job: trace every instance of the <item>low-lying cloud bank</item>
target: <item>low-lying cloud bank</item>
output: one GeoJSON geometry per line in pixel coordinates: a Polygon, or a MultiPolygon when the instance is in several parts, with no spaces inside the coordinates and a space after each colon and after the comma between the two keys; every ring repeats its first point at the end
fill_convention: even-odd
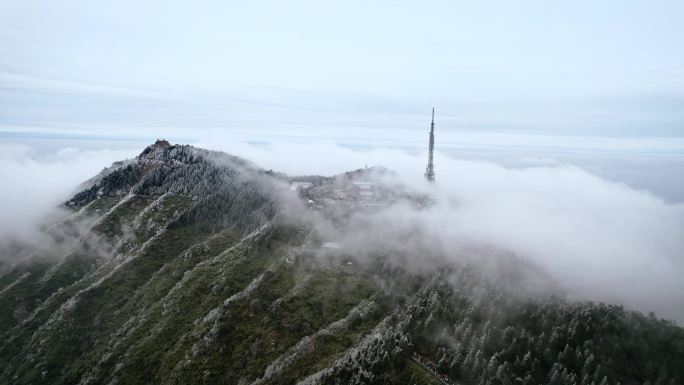
{"type": "Polygon", "coordinates": [[[35,236],[38,226],[49,216],[57,211],[59,204],[69,198],[79,185],[115,161],[125,159],[135,155],[134,151],[82,150],[74,148],[66,148],[50,153],[40,153],[30,147],[23,145],[0,145],[0,180],[2,184],[0,191],[0,241],[16,238],[26,240],[35,236]]]}
{"type": "Polygon", "coordinates": [[[604,180],[575,167],[566,165],[520,169],[508,169],[493,164],[454,161],[451,177],[441,182],[438,188],[442,204],[432,210],[426,223],[449,242],[451,236],[488,243],[507,249],[543,267],[566,288],[579,297],[627,303],[644,311],[655,310],[662,316],[684,319],[684,283],[680,280],[684,270],[684,205],[667,203],[652,194],[631,189],[624,185],[604,180]]]}
{"type": "MultiPolygon", "coordinates": [[[[384,149],[354,150],[330,144],[310,144],[250,145],[241,141],[197,144],[244,157],[262,166],[294,175],[309,174],[329,175],[369,165],[382,165],[397,172],[405,184],[418,190],[432,193],[438,204],[424,211],[408,211],[403,208],[393,216],[393,225],[408,228],[416,225],[431,234],[444,250],[456,250],[461,244],[482,244],[509,251],[538,265],[547,272],[576,298],[622,303],[642,311],[655,311],[659,316],[684,320],[684,237],[684,205],[669,203],[654,194],[603,179],[575,166],[548,161],[525,167],[506,167],[490,162],[456,159],[437,153],[436,158],[437,184],[431,187],[423,183],[424,159],[399,150],[384,149]]],[[[72,193],[76,186],[116,160],[130,158],[140,151],[87,151],[64,149],[52,154],[38,154],[24,146],[2,146],[0,153],[0,177],[4,185],[0,192],[0,239],[30,233],[41,220],[72,193]]]]}

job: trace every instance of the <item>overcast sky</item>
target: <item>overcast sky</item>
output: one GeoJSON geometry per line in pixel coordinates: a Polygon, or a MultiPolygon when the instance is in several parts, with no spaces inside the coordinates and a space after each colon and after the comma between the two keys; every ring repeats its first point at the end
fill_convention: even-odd
{"type": "Polygon", "coordinates": [[[441,132],[528,133],[549,135],[620,136],[684,136],[684,2],[680,1],[456,1],[172,1],[3,0],[0,9],[0,132],[147,138],[177,127],[176,138],[194,140],[201,129],[246,130],[259,140],[265,131],[304,136],[339,137],[341,132],[358,142],[385,136],[383,130],[418,129],[422,137],[430,106],[437,105],[441,132]]]}

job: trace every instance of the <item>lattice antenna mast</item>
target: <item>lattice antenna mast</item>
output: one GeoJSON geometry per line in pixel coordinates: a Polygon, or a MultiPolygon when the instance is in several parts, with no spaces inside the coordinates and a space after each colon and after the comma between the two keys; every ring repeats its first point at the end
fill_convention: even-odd
{"type": "Polygon", "coordinates": [[[434,182],[435,178],[433,161],[434,145],[434,106],[432,112],[432,116],[431,127],[429,137],[429,144],[428,163],[426,169],[425,176],[426,180],[430,182],[434,182]]]}

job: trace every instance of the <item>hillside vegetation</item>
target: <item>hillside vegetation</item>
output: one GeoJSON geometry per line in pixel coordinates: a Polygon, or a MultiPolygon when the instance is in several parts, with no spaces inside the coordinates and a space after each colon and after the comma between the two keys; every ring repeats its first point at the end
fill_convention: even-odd
{"type": "Polygon", "coordinates": [[[391,174],[386,170],[358,171],[333,178],[301,177],[313,184],[297,192],[289,189],[290,179],[229,155],[158,141],[130,162],[119,162],[92,180],[64,204],[66,219],[46,229],[45,241],[8,249],[0,270],[0,384],[380,384],[567,385],[684,385],[684,330],[670,322],[609,304],[568,301],[557,295],[528,293],[516,274],[491,277],[472,265],[435,261],[435,268],[417,270],[401,265],[391,249],[370,250],[363,256],[328,243],[317,227],[318,218],[337,226],[355,210],[367,210],[405,200],[418,209],[431,200],[399,189],[383,188],[380,180],[391,174]],[[354,180],[378,178],[373,197],[351,195],[354,180]]]}

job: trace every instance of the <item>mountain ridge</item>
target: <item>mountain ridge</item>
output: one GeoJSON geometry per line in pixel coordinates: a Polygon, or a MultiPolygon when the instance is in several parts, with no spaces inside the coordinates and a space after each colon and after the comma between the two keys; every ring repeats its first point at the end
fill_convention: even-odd
{"type": "Polygon", "coordinates": [[[53,241],[28,253],[28,257],[6,268],[0,275],[0,307],[10,310],[0,318],[0,383],[72,384],[161,383],[291,384],[300,383],[396,384],[401,383],[520,384],[680,384],[684,362],[684,332],[676,325],[612,305],[573,301],[529,292],[522,286],[527,268],[508,258],[513,267],[491,278],[475,264],[449,264],[438,258],[433,262],[418,233],[405,243],[379,248],[348,245],[359,237],[343,237],[340,232],[358,230],[358,215],[373,217],[389,207],[403,204],[420,211],[430,200],[399,185],[385,169],[358,170],[333,177],[309,177],[311,185],[291,190],[292,178],[263,169],[235,156],[157,141],[134,159],[113,165],[88,182],[87,186],[63,204],[69,215],[50,235],[53,241]],[[420,258],[425,266],[417,271],[404,264],[402,258],[420,258]]]}

